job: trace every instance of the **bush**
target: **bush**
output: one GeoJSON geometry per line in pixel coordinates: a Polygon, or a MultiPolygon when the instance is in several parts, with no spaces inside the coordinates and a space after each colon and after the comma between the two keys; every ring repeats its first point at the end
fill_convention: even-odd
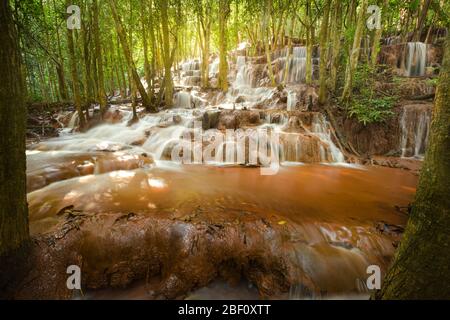
{"type": "Polygon", "coordinates": [[[395,104],[396,99],[395,97],[369,98],[362,97],[354,99],[348,108],[348,114],[352,117],[356,117],[358,121],[363,123],[365,125],[376,122],[381,122],[391,117],[394,113],[392,110],[394,104],[395,104]]]}
{"type": "Polygon", "coordinates": [[[382,96],[378,95],[374,88],[376,76],[375,70],[366,64],[360,64],[357,69],[354,75],[353,90],[352,101],[346,106],[349,116],[358,118],[356,119],[365,125],[376,122],[382,122],[394,115],[392,109],[397,100],[397,96],[382,96]]]}

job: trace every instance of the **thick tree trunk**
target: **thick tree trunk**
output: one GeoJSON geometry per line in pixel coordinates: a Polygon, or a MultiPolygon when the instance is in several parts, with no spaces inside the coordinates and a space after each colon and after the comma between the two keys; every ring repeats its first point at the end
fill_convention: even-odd
{"type": "Polygon", "coordinates": [[[326,0],[325,5],[324,3],[324,8],[319,37],[320,45],[320,51],[319,74],[319,103],[322,105],[326,103],[327,97],[327,85],[326,87],[327,80],[327,76],[326,78],[327,73],[328,49],[328,36],[329,14],[330,10],[331,0],[326,0]]]}
{"type": "MultiPolygon", "coordinates": [[[[0,8],[0,126],[0,143],[2,150],[0,154],[0,270],[5,261],[2,257],[13,254],[23,246],[29,240],[28,223],[28,213],[26,195],[26,173],[25,140],[26,126],[25,85],[22,75],[20,56],[18,49],[17,34],[13,23],[11,11],[7,1],[0,1],[0,8]]],[[[0,279],[6,275],[0,275],[0,279]]],[[[0,291],[2,290],[0,280],[0,291]]]]}
{"type": "Polygon", "coordinates": [[[447,37],[443,64],[440,75],[433,113],[429,143],[421,172],[416,196],[412,211],[403,238],[392,265],[384,281],[381,291],[376,294],[376,298],[387,299],[450,299],[450,196],[450,64],[450,37],[447,37]]]}
{"type": "Polygon", "coordinates": [[[342,95],[342,100],[346,101],[350,100],[352,91],[353,75],[356,68],[358,64],[359,54],[360,56],[361,41],[365,24],[365,17],[367,9],[368,4],[368,0],[362,0],[359,11],[356,29],[354,37],[354,41],[348,63],[346,68],[344,89],[342,95]]]}

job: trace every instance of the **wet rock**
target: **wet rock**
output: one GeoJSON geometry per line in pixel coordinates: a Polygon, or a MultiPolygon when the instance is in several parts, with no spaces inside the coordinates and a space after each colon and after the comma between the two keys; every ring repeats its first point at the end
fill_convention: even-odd
{"type": "Polygon", "coordinates": [[[216,128],[219,122],[219,118],[221,114],[221,112],[219,111],[207,111],[203,114],[202,119],[202,126],[203,130],[207,130],[209,129],[216,128]]]}
{"type": "Polygon", "coordinates": [[[288,122],[283,128],[283,131],[290,132],[304,132],[305,130],[303,126],[303,124],[300,118],[296,116],[290,116],[288,122]]]}
{"type": "Polygon", "coordinates": [[[239,126],[239,121],[236,115],[237,114],[227,114],[223,113],[220,117],[218,127],[219,130],[226,129],[237,129],[239,126]]]}
{"type": "Polygon", "coordinates": [[[246,101],[244,96],[239,96],[235,99],[235,103],[239,104],[240,103],[244,103],[246,101]]]}
{"type": "Polygon", "coordinates": [[[182,117],[179,115],[174,115],[173,118],[173,123],[176,124],[180,124],[182,121],[182,117]]]}

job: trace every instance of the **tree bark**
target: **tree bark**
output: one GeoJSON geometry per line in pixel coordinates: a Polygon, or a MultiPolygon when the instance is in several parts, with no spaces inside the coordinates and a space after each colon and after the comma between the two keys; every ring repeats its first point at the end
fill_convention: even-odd
{"type": "Polygon", "coordinates": [[[430,7],[431,1],[432,0],[424,0],[424,1],[421,12],[420,13],[418,16],[417,26],[416,27],[413,38],[413,41],[420,41],[423,28],[423,27],[425,23],[429,7],[430,7]]]}
{"type": "Polygon", "coordinates": [[[105,113],[107,106],[104,81],[103,64],[102,48],[101,46],[99,24],[99,13],[98,0],[93,0],[93,25],[95,48],[95,53],[97,61],[98,97],[99,102],[100,106],[100,110],[102,117],[105,113]]]}
{"type": "Polygon", "coordinates": [[[354,41],[348,63],[346,68],[344,89],[342,95],[342,101],[349,101],[351,97],[352,92],[353,74],[358,64],[359,54],[360,56],[361,41],[365,24],[365,15],[367,10],[368,2],[367,0],[362,0],[362,2],[359,11],[356,29],[354,37],[354,41]]]}
{"type": "Polygon", "coordinates": [[[67,40],[69,52],[69,56],[71,72],[72,82],[74,101],[75,106],[78,113],[79,121],[79,126],[81,130],[84,130],[86,126],[86,122],[82,107],[79,82],[78,74],[76,65],[77,63],[75,54],[73,34],[73,30],[67,28],[67,40]]]}
{"type": "Polygon", "coordinates": [[[342,18],[342,0],[335,0],[335,4],[334,8],[335,10],[334,15],[335,13],[334,21],[332,42],[331,65],[329,87],[332,92],[336,91],[336,86],[337,72],[339,65],[339,56],[341,45],[342,18]]]}
{"type": "Polygon", "coordinates": [[[117,31],[128,66],[128,68],[131,72],[131,77],[133,80],[135,85],[141,96],[143,106],[148,110],[150,110],[153,112],[157,112],[156,108],[152,105],[150,100],[140,80],[140,78],[136,70],[136,67],[132,57],[129,45],[127,39],[126,34],[119,16],[118,15],[116,5],[114,0],[108,0],[111,9],[112,15],[115,22],[116,31],[117,31]]]}
{"type": "MultiPolygon", "coordinates": [[[[149,94],[149,98],[153,101],[153,93],[151,89],[152,85],[152,80],[150,64],[148,56],[148,36],[146,16],[147,14],[146,5],[144,0],[140,0],[141,14],[140,18],[141,22],[142,35],[143,43],[144,63],[144,67],[145,79],[147,83],[147,93],[149,94]]],[[[149,22],[150,29],[152,26],[149,22]]],[[[150,5],[151,7],[151,0],[150,5]]]]}
{"type": "Polygon", "coordinates": [[[2,257],[12,254],[21,249],[29,239],[27,202],[26,197],[26,164],[25,149],[26,117],[25,94],[26,90],[21,68],[21,58],[18,50],[18,37],[13,21],[9,1],[0,1],[0,8],[0,116],[0,144],[2,148],[0,155],[0,266],[5,261],[2,257]]]}
{"type": "Polygon", "coordinates": [[[403,238],[392,265],[384,281],[381,291],[375,294],[375,298],[384,299],[450,299],[450,266],[449,262],[450,252],[450,130],[450,36],[447,36],[443,64],[440,75],[433,113],[429,143],[421,172],[416,196],[412,211],[403,238]]]}
{"type": "Polygon", "coordinates": [[[171,70],[172,66],[172,62],[170,50],[170,41],[168,23],[168,0],[161,0],[161,21],[163,44],[163,52],[164,68],[165,90],[165,103],[167,107],[173,107],[173,82],[171,70]]]}
{"type": "Polygon", "coordinates": [[[312,83],[312,57],[313,49],[314,35],[314,31],[312,13],[311,4],[311,0],[307,0],[306,3],[306,16],[307,14],[306,31],[307,34],[306,39],[306,67],[305,65],[306,73],[306,84],[311,85],[312,83]]]}
{"type": "MultiPolygon", "coordinates": [[[[55,27],[57,43],[58,53],[58,58],[59,64],[56,64],[56,70],[58,78],[58,82],[60,98],[64,101],[68,100],[67,86],[66,85],[64,71],[64,66],[63,62],[61,44],[59,30],[58,19],[55,19],[55,27]]],[[[55,0],[52,1],[53,5],[53,8],[56,13],[57,10],[55,0]]]]}
{"type": "MultiPolygon", "coordinates": [[[[377,61],[378,54],[380,50],[380,42],[382,34],[383,28],[383,24],[381,21],[380,26],[380,28],[375,30],[372,47],[371,50],[371,63],[372,67],[376,65],[377,61]]],[[[383,11],[388,8],[387,7],[388,2],[387,0],[383,0],[383,5],[381,9],[381,17],[383,17],[383,11]]]]}
{"type": "Polygon", "coordinates": [[[331,0],[326,0],[324,7],[323,15],[319,37],[320,43],[320,51],[319,74],[319,96],[318,100],[321,105],[325,104],[327,99],[327,85],[326,87],[327,80],[326,76],[327,72],[328,50],[328,36],[329,14],[330,10],[331,0]]]}
{"type": "Polygon", "coordinates": [[[220,58],[219,66],[218,87],[224,92],[228,91],[228,73],[227,50],[227,22],[230,11],[229,0],[219,0],[219,60],[220,58]]]}

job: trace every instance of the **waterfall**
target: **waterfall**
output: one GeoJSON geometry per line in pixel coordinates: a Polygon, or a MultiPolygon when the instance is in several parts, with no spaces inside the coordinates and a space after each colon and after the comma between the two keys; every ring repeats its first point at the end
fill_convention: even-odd
{"type": "Polygon", "coordinates": [[[246,57],[244,56],[239,56],[238,55],[236,64],[237,68],[236,80],[233,84],[234,88],[238,89],[242,87],[246,88],[248,87],[252,87],[252,81],[250,73],[249,74],[250,68],[247,66],[246,61],[246,57]]]}
{"type": "Polygon", "coordinates": [[[287,111],[292,111],[296,109],[296,105],[298,101],[297,97],[297,93],[294,91],[289,91],[287,98],[287,111]]]}
{"type": "Polygon", "coordinates": [[[306,47],[292,47],[292,55],[289,59],[289,63],[286,63],[287,59],[287,50],[286,52],[286,56],[279,59],[282,65],[278,74],[278,79],[281,83],[283,81],[286,70],[285,68],[288,67],[288,72],[287,83],[301,83],[305,81],[306,77],[306,47]]]}
{"type": "Polygon", "coordinates": [[[188,60],[181,64],[181,66],[182,76],[181,74],[182,84],[185,86],[196,86],[200,84],[201,79],[201,75],[200,64],[199,60],[188,60]]]}
{"type": "Polygon", "coordinates": [[[431,121],[431,111],[428,105],[408,105],[404,107],[400,121],[401,133],[401,157],[410,157],[423,158],[427,144],[431,121]]]}
{"type": "Polygon", "coordinates": [[[425,75],[426,60],[427,54],[427,44],[420,42],[407,42],[407,48],[406,61],[405,68],[406,76],[410,77],[417,76],[421,76],[425,75]]]}
{"type": "Polygon", "coordinates": [[[216,77],[219,71],[219,66],[220,60],[219,58],[215,58],[213,62],[209,65],[209,76],[211,77],[216,77]]]}
{"type": "Polygon", "coordinates": [[[75,111],[72,116],[69,122],[67,127],[71,129],[75,128],[75,127],[77,124],[79,118],[78,117],[78,113],[79,112],[75,111]]]}
{"type": "Polygon", "coordinates": [[[192,107],[191,100],[191,95],[189,92],[183,91],[181,91],[177,93],[175,99],[175,107],[180,108],[190,109],[192,107]]]}
{"type": "Polygon", "coordinates": [[[182,71],[185,72],[197,70],[201,69],[200,68],[200,64],[198,60],[188,60],[190,61],[185,61],[182,65],[182,71]]]}

